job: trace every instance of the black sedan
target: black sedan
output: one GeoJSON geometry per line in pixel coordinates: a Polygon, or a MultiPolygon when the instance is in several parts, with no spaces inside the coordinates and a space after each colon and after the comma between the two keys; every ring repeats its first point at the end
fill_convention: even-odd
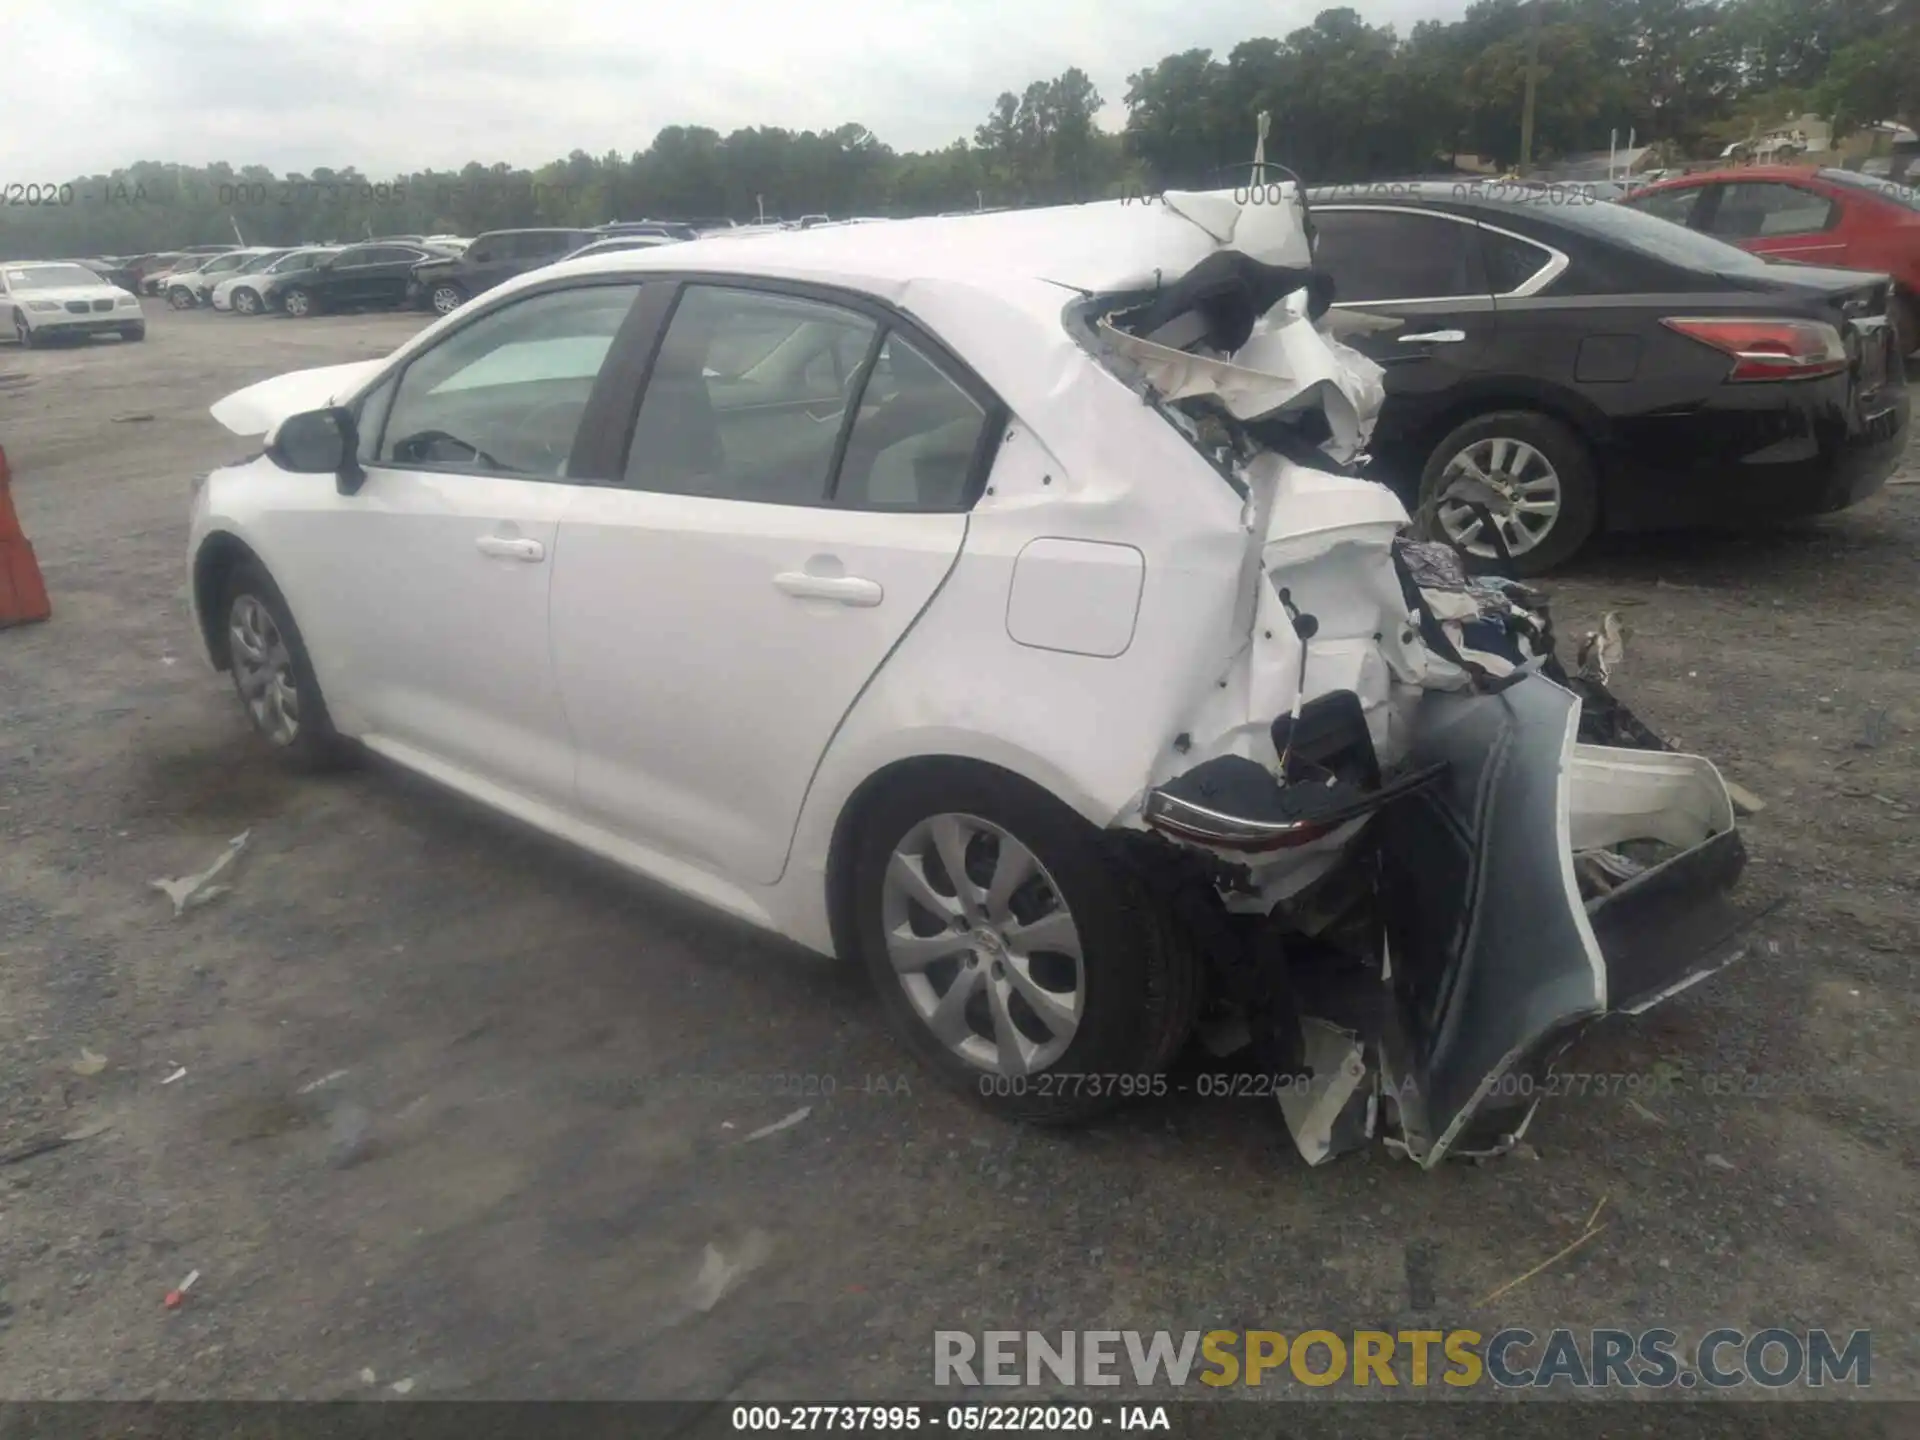
{"type": "Polygon", "coordinates": [[[267,309],[277,309],[294,318],[304,318],[329,310],[402,307],[407,301],[409,283],[414,265],[445,253],[432,246],[370,241],[320,256],[307,268],[272,274],[261,297],[267,309]]]}
{"type": "Polygon", "coordinates": [[[1571,557],[1595,532],[1727,524],[1832,512],[1873,494],[1902,457],[1910,409],[1903,368],[1890,360],[1889,278],[1872,273],[1774,264],[1669,222],[1571,191],[1417,183],[1309,191],[1317,265],[1335,280],[1335,308],[1399,321],[1348,339],[1384,367],[1387,398],[1373,436],[1370,475],[1394,486],[1413,509],[1426,500],[1444,533],[1476,554],[1496,556],[1503,545],[1520,573],[1537,574],[1571,557]]]}

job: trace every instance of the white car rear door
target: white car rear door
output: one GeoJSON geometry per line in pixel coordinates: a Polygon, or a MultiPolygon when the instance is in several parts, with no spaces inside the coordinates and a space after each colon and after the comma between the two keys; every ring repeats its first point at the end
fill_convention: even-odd
{"type": "Polygon", "coordinates": [[[631,840],[750,883],[778,880],[811,776],[845,713],[936,592],[957,558],[1003,415],[994,398],[926,336],[906,333],[884,310],[822,292],[713,280],[653,294],[665,315],[618,485],[582,491],[561,522],[552,598],[552,635],[561,695],[578,747],[578,805],[588,818],[631,840]]]}

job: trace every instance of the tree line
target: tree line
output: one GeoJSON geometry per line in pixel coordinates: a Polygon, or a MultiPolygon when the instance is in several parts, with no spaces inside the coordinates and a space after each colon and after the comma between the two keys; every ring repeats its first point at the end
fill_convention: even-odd
{"type": "Polygon", "coordinates": [[[1404,35],[1339,7],[1282,38],[1248,38],[1223,57],[1198,49],[1167,56],[1127,78],[1125,129],[1108,134],[1095,121],[1106,101],[1080,68],[1000,95],[974,133],[941,149],[900,153],[856,122],[825,131],[668,125],[642,151],[573,154],[534,169],[470,163],[461,169],[374,177],[352,168],[280,176],[259,165],[137,163],[103,176],[0,176],[0,254],[17,258],[130,253],[242,237],[249,243],[351,240],[382,234],[474,233],[517,225],[593,225],[613,219],[902,215],[1091,199],[1176,186],[1226,185],[1251,156],[1255,113],[1272,114],[1266,156],[1321,184],[1443,171],[1465,153],[1508,166],[1518,158],[1529,45],[1538,43],[1535,160],[1607,148],[1612,133],[1699,156],[1807,109],[1835,119],[1841,132],[1880,120],[1920,121],[1920,0],[1533,0],[1476,0],[1457,21],[1422,21],[1404,35]]]}

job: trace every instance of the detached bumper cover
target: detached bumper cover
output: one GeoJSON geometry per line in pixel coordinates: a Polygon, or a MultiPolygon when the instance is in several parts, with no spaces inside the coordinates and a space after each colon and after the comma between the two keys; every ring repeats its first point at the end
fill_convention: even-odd
{"type": "Polygon", "coordinates": [[[1413,749],[1416,760],[1446,764],[1447,779],[1384,811],[1378,830],[1391,1004],[1381,1047],[1385,1086],[1410,1155],[1427,1167],[1451,1153],[1497,1152],[1518,1140],[1546,1086],[1538,1083],[1584,1025],[1610,1012],[1638,1013],[1739,958],[1736,938],[1758,913],[1729,898],[1746,860],[1725,784],[1702,757],[1584,744],[1580,698],[1545,676],[1533,676],[1496,695],[1430,693],[1423,698],[1413,749]],[[1606,893],[1584,896],[1574,859],[1591,854],[1607,856],[1631,875],[1606,893]],[[1627,860],[1617,846],[1657,853],[1652,864],[1627,860]]]}

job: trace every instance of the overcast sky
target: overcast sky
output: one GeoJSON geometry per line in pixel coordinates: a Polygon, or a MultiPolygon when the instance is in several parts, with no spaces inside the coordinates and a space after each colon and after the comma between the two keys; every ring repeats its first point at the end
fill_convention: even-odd
{"type": "MultiPolygon", "coordinates": [[[[922,149],[970,135],[998,94],[1081,65],[1109,103],[1103,122],[1119,127],[1127,75],[1177,50],[1207,46],[1222,55],[1244,37],[1286,34],[1326,7],[1314,0],[685,0],[266,0],[3,0],[7,77],[0,85],[0,183],[63,180],[143,160],[264,164],[279,173],[353,164],[376,176],[478,160],[532,166],[581,148],[593,154],[641,149],[667,123],[705,124],[723,132],[754,123],[815,130],[857,120],[897,149],[922,149]]],[[[1358,6],[1369,21],[1407,28],[1415,19],[1459,14],[1464,0],[1375,0],[1358,6]]]]}

